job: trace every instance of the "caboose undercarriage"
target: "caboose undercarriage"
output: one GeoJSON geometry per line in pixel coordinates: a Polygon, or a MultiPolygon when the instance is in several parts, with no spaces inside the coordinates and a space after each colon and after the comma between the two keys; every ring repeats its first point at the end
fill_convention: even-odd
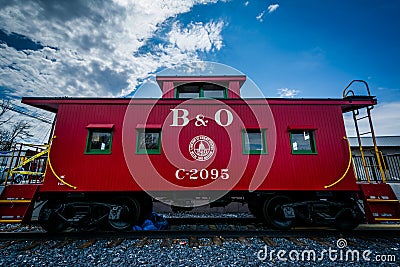
{"type": "Polygon", "coordinates": [[[153,207],[152,199],[145,193],[73,193],[68,193],[64,195],[48,193],[41,196],[43,208],[41,207],[38,218],[40,225],[46,230],[50,232],[56,232],[61,231],[69,227],[84,231],[110,228],[114,230],[121,231],[128,230],[134,225],[143,222],[146,216],[151,213],[153,207]]]}
{"type": "Polygon", "coordinates": [[[358,204],[355,192],[340,192],[296,191],[294,192],[258,192],[249,196],[248,205],[250,212],[258,218],[263,219],[269,225],[274,228],[281,229],[288,229],[296,225],[310,225],[314,226],[329,225],[341,230],[348,230],[353,229],[359,225],[362,221],[363,215],[361,210],[358,204]]]}
{"type": "MultiPolygon", "coordinates": [[[[210,207],[223,207],[233,202],[239,202],[247,205],[250,212],[257,218],[276,229],[288,229],[296,225],[311,225],[316,226],[329,225],[342,230],[354,229],[362,220],[363,214],[358,204],[355,192],[333,192],[298,191],[276,192],[262,191],[254,192],[234,191],[215,201],[210,203],[210,207]]],[[[142,223],[151,212],[153,207],[153,199],[145,193],[122,192],[117,194],[103,193],[76,193],[63,195],[50,193],[40,196],[43,202],[38,219],[41,226],[46,230],[51,232],[60,231],[69,227],[84,231],[110,228],[118,231],[131,229],[133,225],[142,223]]],[[[189,211],[193,208],[190,199],[175,199],[175,205],[171,205],[172,210],[176,212],[189,211]],[[184,202],[185,206],[181,206],[184,202]]],[[[208,192],[201,192],[201,195],[195,192],[188,192],[188,194],[199,195],[199,200],[206,201],[208,192]]],[[[165,194],[170,199],[171,195],[165,194]]]]}

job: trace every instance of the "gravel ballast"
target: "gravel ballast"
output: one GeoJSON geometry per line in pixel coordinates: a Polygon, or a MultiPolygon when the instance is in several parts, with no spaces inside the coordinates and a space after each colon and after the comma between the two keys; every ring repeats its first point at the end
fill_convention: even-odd
{"type": "MultiPolygon", "coordinates": [[[[400,239],[396,237],[386,239],[333,237],[319,238],[269,238],[270,243],[266,242],[260,238],[240,238],[236,239],[218,237],[214,238],[200,238],[195,246],[187,239],[126,239],[94,240],[64,240],[28,241],[0,241],[0,266],[289,266],[400,266],[400,239]]],[[[222,216],[232,218],[252,216],[247,214],[181,214],[163,213],[164,218],[198,216],[211,217],[222,216]]],[[[39,226],[32,226],[0,225],[0,231],[42,231],[39,226]]]]}
{"type": "MultiPolygon", "coordinates": [[[[136,266],[285,266],[289,264],[293,266],[389,266],[398,266],[400,255],[398,248],[400,244],[394,243],[390,244],[381,239],[375,244],[370,241],[347,240],[357,245],[354,247],[350,245],[343,248],[342,261],[340,257],[340,250],[332,237],[323,240],[332,245],[330,250],[337,250],[331,256],[326,252],[323,258],[319,259],[323,250],[329,251],[329,247],[307,239],[300,239],[305,245],[299,245],[282,238],[272,238],[277,246],[267,247],[261,239],[251,238],[242,239],[225,239],[220,246],[213,244],[210,239],[200,239],[199,247],[190,247],[186,239],[172,240],[170,245],[165,247],[165,242],[159,239],[149,240],[125,240],[115,247],[108,247],[112,241],[108,240],[89,241],[85,240],[69,241],[45,241],[35,246],[35,241],[21,241],[1,249],[0,266],[136,266]],[[360,255],[367,250],[371,251],[368,257],[369,261],[361,258],[357,261],[346,260],[345,256],[348,249],[360,251],[360,255]],[[374,257],[378,255],[394,255],[396,258],[394,262],[377,262],[374,257]],[[315,260],[306,258],[310,251],[315,251],[317,256],[315,260]],[[290,260],[290,255],[295,259],[299,254],[299,260],[290,260]],[[302,260],[301,253],[307,253],[302,260]],[[267,250],[267,257],[263,259],[265,254],[267,250]],[[283,254],[278,251],[287,251],[283,254]],[[336,260],[332,259],[336,254],[336,260]]],[[[7,242],[0,242],[0,246],[4,246],[7,242]]]]}

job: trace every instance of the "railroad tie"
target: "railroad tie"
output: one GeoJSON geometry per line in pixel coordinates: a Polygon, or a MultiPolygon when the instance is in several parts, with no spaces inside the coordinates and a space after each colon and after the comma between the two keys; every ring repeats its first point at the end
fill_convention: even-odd
{"type": "Polygon", "coordinates": [[[271,246],[277,246],[277,243],[272,240],[271,238],[265,236],[263,237],[262,238],[262,239],[266,245],[273,247],[271,246]]]}

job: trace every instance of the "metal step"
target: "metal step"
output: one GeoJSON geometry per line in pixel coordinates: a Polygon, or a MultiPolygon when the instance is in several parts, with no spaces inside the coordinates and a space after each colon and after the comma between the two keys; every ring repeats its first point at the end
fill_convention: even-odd
{"type": "Polygon", "coordinates": [[[388,222],[391,221],[396,222],[400,222],[400,218],[396,218],[384,217],[375,217],[375,221],[384,221],[388,222]]]}
{"type": "Polygon", "coordinates": [[[397,198],[392,189],[390,185],[382,183],[384,184],[359,184],[363,195],[365,215],[368,223],[391,222],[400,222],[400,202],[397,198]]]}
{"type": "Polygon", "coordinates": [[[26,215],[28,215],[26,220],[30,219],[33,209],[33,201],[40,185],[30,184],[19,184],[17,185],[8,185],[4,188],[0,197],[0,223],[18,223],[23,222],[26,215]]]}
{"type": "Polygon", "coordinates": [[[389,199],[373,199],[369,198],[371,199],[367,199],[367,202],[378,203],[399,203],[399,200],[389,199]]]}
{"type": "Polygon", "coordinates": [[[360,136],[372,133],[372,131],[367,131],[369,132],[360,133],[359,136],[360,136]]]}
{"type": "Polygon", "coordinates": [[[356,120],[360,120],[370,117],[368,115],[358,118],[356,118],[356,120]]]}

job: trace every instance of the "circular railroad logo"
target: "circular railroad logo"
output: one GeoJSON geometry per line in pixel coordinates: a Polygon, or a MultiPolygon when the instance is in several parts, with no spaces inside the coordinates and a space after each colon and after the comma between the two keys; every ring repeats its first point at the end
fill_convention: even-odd
{"type": "Polygon", "coordinates": [[[191,141],[189,145],[189,150],[190,154],[193,158],[194,159],[198,161],[205,161],[209,159],[214,155],[215,149],[215,144],[213,140],[207,136],[203,135],[199,135],[199,136],[194,137],[191,141]]]}

